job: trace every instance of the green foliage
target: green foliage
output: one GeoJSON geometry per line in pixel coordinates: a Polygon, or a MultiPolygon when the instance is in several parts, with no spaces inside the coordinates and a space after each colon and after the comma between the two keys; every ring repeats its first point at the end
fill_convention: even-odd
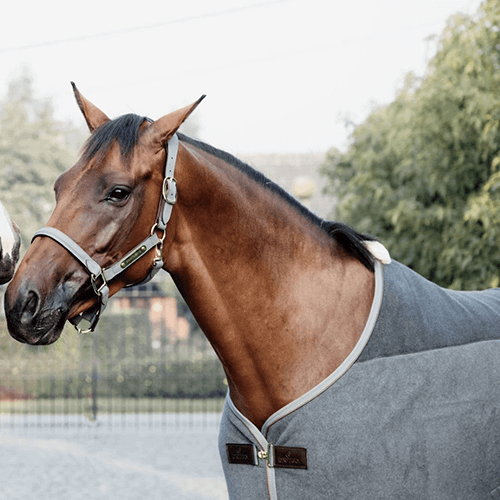
{"type": "Polygon", "coordinates": [[[140,360],[130,359],[118,364],[100,365],[96,375],[96,381],[92,377],[92,371],[76,371],[72,370],[39,376],[19,384],[18,391],[38,399],[51,398],[86,398],[94,391],[97,398],[205,398],[224,397],[228,387],[224,384],[225,377],[219,361],[215,358],[183,360],[172,359],[163,363],[156,358],[140,360]]]}
{"type": "Polygon", "coordinates": [[[6,99],[0,105],[0,194],[2,201],[13,219],[21,229],[23,243],[27,245],[36,229],[44,225],[54,208],[53,185],[58,176],[76,161],[76,149],[71,146],[75,136],[80,135],[71,125],[59,123],[55,120],[50,102],[37,99],[33,92],[33,83],[31,77],[26,73],[9,83],[6,99]]]}
{"type": "Polygon", "coordinates": [[[166,327],[156,333],[149,321],[147,310],[135,309],[122,314],[106,314],[93,334],[79,335],[69,326],[56,343],[49,346],[29,346],[15,342],[8,336],[4,323],[0,323],[0,386],[28,399],[61,398],[88,398],[92,394],[100,398],[209,398],[224,397],[227,390],[225,375],[220,362],[206,339],[192,338],[187,341],[175,341],[166,327]]]}
{"type": "Polygon", "coordinates": [[[147,310],[132,310],[131,314],[108,315],[102,319],[97,336],[87,336],[82,339],[82,356],[87,360],[91,359],[99,374],[97,385],[97,393],[100,397],[143,398],[141,397],[182,398],[223,397],[228,387],[224,383],[225,375],[220,362],[206,340],[193,338],[186,342],[179,342],[171,338],[171,332],[165,327],[160,331],[154,331],[149,321],[147,310]]]}
{"type": "Polygon", "coordinates": [[[165,398],[201,398],[224,397],[228,387],[224,384],[225,375],[217,358],[206,358],[183,360],[173,359],[163,363],[157,359],[145,359],[140,363],[122,363],[117,371],[116,366],[100,375],[97,386],[98,395],[104,397],[138,398],[145,397],[154,398],[158,397],[165,398]]]}
{"type": "Polygon", "coordinates": [[[482,4],[477,15],[473,17],[458,15],[451,18],[441,37],[436,56],[430,61],[426,75],[421,79],[409,74],[403,88],[392,103],[373,112],[364,123],[355,128],[350,146],[346,152],[331,150],[326,157],[322,170],[329,180],[327,190],[340,200],[334,216],[351,224],[359,230],[376,236],[387,246],[392,256],[432,280],[444,286],[465,289],[485,288],[499,284],[500,249],[500,172],[500,3],[490,0],[482,4]]]}
{"type": "MultiPolygon", "coordinates": [[[[153,413],[203,413],[212,412],[221,413],[224,405],[225,398],[193,399],[181,398],[121,398],[117,402],[116,398],[100,397],[95,401],[87,395],[81,398],[57,398],[29,399],[0,402],[0,414],[37,415],[82,415],[92,422],[96,418],[94,404],[97,405],[98,421],[101,414],[106,413],[110,414],[117,413],[123,417],[124,414],[153,413]]],[[[127,419],[121,419],[121,424],[126,424],[127,419]]],[[[115,420],[116,424],[120,426],[120,422],[115,420]]]]}

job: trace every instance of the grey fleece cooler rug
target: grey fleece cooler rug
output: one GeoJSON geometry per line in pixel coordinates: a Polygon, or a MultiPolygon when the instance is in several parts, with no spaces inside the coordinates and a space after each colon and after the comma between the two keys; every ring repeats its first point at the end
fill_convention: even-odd
{"type": "Polygon", "coordinates": [[[500,289],[477,292],[459,292],[442,289],[395,261],[388,265],[376,264],[374,301],[366,327],[355,349],[339,368],[320,384],[270,417],[260,431],[236,409],[228,394],[223,413],[219,438],[219,447],[230,499],[317,500],[488,500],[500,498],[500,289]]]}

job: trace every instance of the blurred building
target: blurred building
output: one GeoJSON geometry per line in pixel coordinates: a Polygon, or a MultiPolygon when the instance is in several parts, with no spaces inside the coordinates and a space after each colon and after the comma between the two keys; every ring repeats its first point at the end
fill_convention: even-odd
{"type": "MultiPolygon", "coordinates": [[[[179,340],[185,340],[189,338],[190,330],[189,322],[185,318],[178,316],[177,303],[175,298],[167,296],[163,290],[160,281],[152,281],[146,284],[120,290],[110,301],[110,307],[114,313],[120,314],[124,311],[143,310],[147,310],[152,331],[152,344],[157,346],[161,339],[162,334],[166,329],[168,342],[172,343],[179,340]]],[[[154,280],[158,280],[161,276],[157,276],[154,280]]]]}
{"type": "Polygon", "coordinates": [[[326,179],[319,174],[319,169],[325,158],[325,153],[304,153],[302,154],[239,154],[237,157],[262,173],[296,197],[311,210],[322,218],[328,218],[328,214],[332,212],[335,202],[332,197],[323,195],[322,190],[326,183],[326,179]]]}

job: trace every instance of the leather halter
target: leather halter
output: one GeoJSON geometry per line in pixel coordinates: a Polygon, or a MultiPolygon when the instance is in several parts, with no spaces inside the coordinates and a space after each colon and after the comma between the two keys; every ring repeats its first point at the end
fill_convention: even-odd
{"type": "Polygon", "coordinates": [[[74,240],[58,229],[53,227],[45,227],[35,232],[32,241],[37,237],[49,237],[61,245],[81,263],[90,276],[93,289],[98,298],[97,305],[67,321],[73,324],[79,333],[88,333],[94,331],[102,313],[106,307],[109,297],[109,291],[108,282],[124,271],[156,246],[156,255],[152,267],[145,279],[138,283],[126,285],[128,287],[147,283],[154,277],[163,266],[162,253],[167,224],[171,216],[172,209],[177,200],[177,187],[174,173],[178,149],[178,137],[175,133],[168,142],[167,149],[167,155],[163,185],[158,210],[157,219],[150,232],[150,236],[141,242],[117,262],[104,269],[83,250],[74,240]],[[78,326],[83,319],[90,322],[89,329],[83,330],[78,326]],[[156,231],[163,232],[161,239],[157,236],[156,231]]]}

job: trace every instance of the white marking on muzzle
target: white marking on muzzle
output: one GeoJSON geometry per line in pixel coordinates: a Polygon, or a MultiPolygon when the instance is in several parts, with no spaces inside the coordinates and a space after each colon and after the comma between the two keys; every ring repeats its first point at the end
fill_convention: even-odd
{"type": "Polygon", "coordinates": [[[12,256],[15,245],[16,244],[17,234],[15,230],[11,219],[7,211],[0,201],[0,236],[2,247],[3,256],[12,256]]]}

